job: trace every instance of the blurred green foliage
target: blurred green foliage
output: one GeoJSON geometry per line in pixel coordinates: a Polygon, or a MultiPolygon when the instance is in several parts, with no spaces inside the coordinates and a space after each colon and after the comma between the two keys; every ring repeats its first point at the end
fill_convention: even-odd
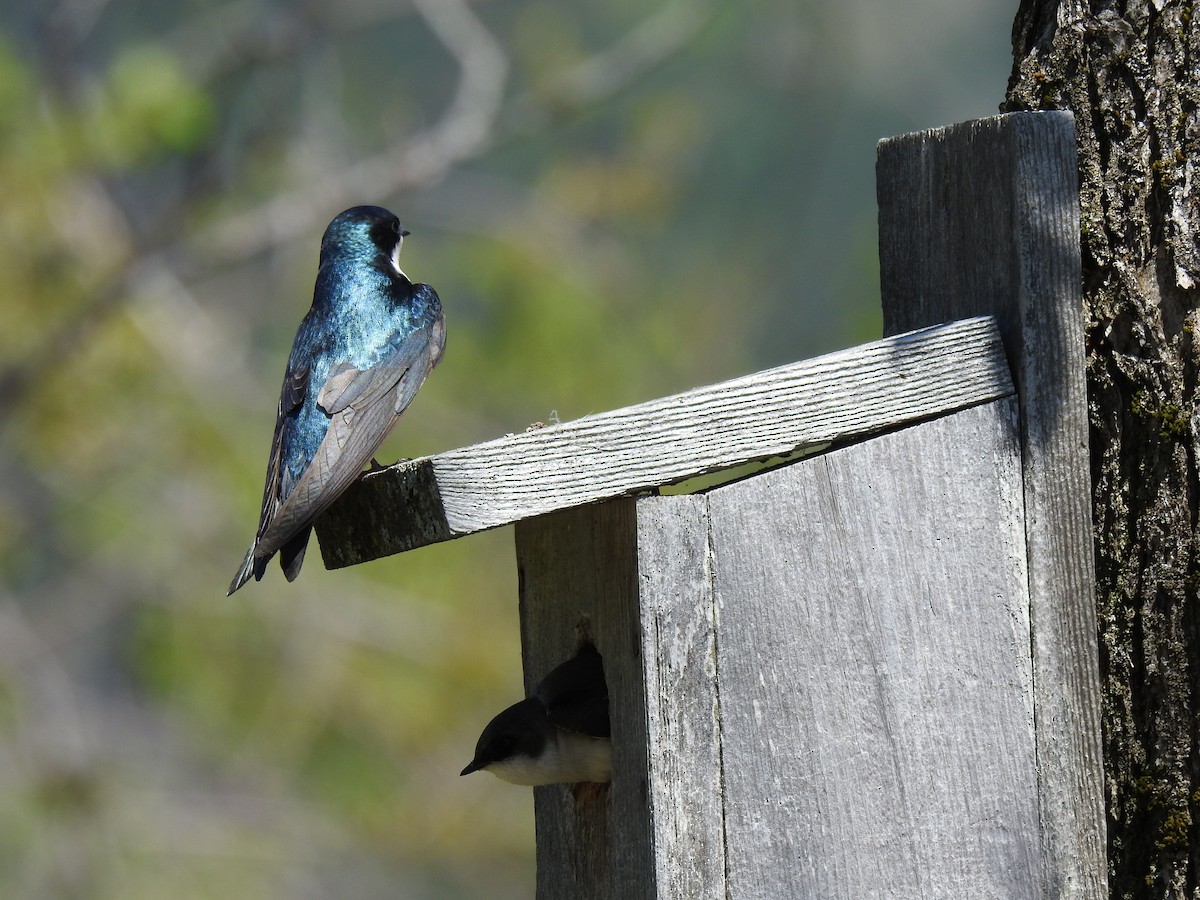
{"type": "Polygon", "coordinates": [[[194,150],[213,128],[215,117],[213,102],[199,86],[190,82],[177,60],[160,48],[149,45],[123,48],[113,64],[99,95],[100,99],[82,124],[77,139],[86,157],[116,168],[131,166],[159,155],[194,150]]]}
{"type": "Polygon", "coordinates": [[[375,194],[352,182],[327,192],[323,182],[373,155],[397,158],[453,105],[459,71],[451,52],[413,8],[357,0],[331,16],[308,4],[29,3],[0,11],[0,265],[4,280],[0,357],[0,805],[0,897],[529,897],[533,880],[531,795],[483,776],[458,778],[484,722],[522,694],[511,534],[497,531],[341,572],[323,572],[315,547],[299,580],[288,586],[277,569],[228,600],[223,591],[254,530],[278,387],[293,332],[308,303],[321,228],[342,207],[370,201],[394,207],[414,233],[405,246],[405,271],[438,287],[448,315],[448,352],[381,455],[415,456],[642,400],[876,336],[872,140],[888,134],[991,112],[1004,87],[1007,4],[925,1],[898,18],[886,4],[668,4],[683,15],[644,27],[658,12],[638,3],[481,2],[473,7],[510,66],[492,137],[436,175],[375,194]],[[914,64],[949,46],[984,48],[992,64],[969,74],[914,64]],[[287,215],[270,214],[278,196],[293,198],[287,215]]]}

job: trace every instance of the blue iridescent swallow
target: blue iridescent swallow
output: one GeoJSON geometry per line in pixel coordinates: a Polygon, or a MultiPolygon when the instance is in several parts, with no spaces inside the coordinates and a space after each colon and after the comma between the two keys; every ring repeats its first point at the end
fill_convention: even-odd
{"type": "Polygon", "coordinates": [[[275,553],[289,582],[298,575],[314,520],[358,477],[443,354],[445,336],[444,316],[437,293],[427,284],[413,284],[398,266],[405,231],[396,216],[381,207],[362,206],[349,209],[335,217],[324,233],[312,307],[299,326],[288,362],[280,398],[257,535],[227,591],[230,595],[253,577],[258,581],[275,553]]]}

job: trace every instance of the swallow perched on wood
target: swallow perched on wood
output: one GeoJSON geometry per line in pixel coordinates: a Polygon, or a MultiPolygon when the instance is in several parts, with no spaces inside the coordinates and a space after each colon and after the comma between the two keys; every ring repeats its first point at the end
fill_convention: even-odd
{"type": "Polygon", "coordinates": [[[474,757],[459,775],[484,770],[509,783],[531,786],[559,783],[595,782],[602,783],[611,781],[612,751],[607,689],[601,656],[594,646],[585,643],[575,656],[555,668],[540,682],[529,697],[499,713],[486,727],[478,741],[474,757]]]}
{"type": "Polygon", "coordinates": [[[406,231],[392,212],[374,205],[347,209],[332,220],[323,235],[312,306],[297,330],[283,381],[257,534],[227,592],[231,594],[253,577],[260,580],[272,555],[279,553],[281,567],[290,582],[300,570],[313,522],[360,474],[443,354],[445,335],[444,317],[437,293],[427,284],[413,284],[399,268],[399,256],[406,231]]]}

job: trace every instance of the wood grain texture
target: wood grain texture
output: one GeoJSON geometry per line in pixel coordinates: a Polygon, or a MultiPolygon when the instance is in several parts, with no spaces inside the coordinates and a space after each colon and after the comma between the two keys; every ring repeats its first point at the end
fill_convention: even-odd
{"type": "Polygon", "coordinates": [[[521,591],[521,619],[527,686],[575,651],[582,630],[586,630],[602,655],[609,689],[614,748],[614,778],[609,787],[553,785],[535,789],[539,898],[725,898],[713,604],[704,496],[627,498],[579,508],[520,523],[516,529],[521,591]]]}
{"type": "Polygon", "coordinates": [[[880,261],[885,330],[888,334],[971,315],[996,315],[1013,368],[1022,417],[1023,473],[1032,610],[1042,825],[1047,847],[1046,891],[1049,898],[1107,897],[1103,779],[1101,763],[1098,665],[1079,244],[1079,210],[1073,117],[1066,112],[1028,112],[1002,116],[880,142],[877,170],[880,213],[880,261]]]}
{"type": "Polygon", "coordinates": [[[1098,623],[1101,642],[1102,729],[1107,809],[1109,895],[1160,900],[1200,896],[1200,677],[1200,501],[1200,158],[1200,18],[1191,0],[1133,0],[1115,5],[1074,0],[1021,0],[1013,30],[1013,66],[1004,105],[1012,109],[1066,107],[1075,114],[1079,182],[1086,355],[1098,623]]]}
{"type": "Polygon", "coordinates": [[[726,900],[723,792],[721,788],[721,738],[718,726],[716,635],[707,496],[702,495],[639,497],[636,503],[643,678],[645,686],[648,739],[648,778],[657,896],[666,900],[726,900]]]}
{"type": "Polygon", "coordinates": [[[575,651],[585,631],[603,654],[613,720],[614,780],[608,788],[554,786],[536,789],[539,897],[628,898],[760,897],[1033,898],[1042,896],[1023,500],[1015,398],[1009,397],[808,459],[699,495],[625,498],[524,521],[516,527],[527,685],[575,651]]]}
{"type": "Polygon", "coordinates": [[[661,399],[412,461],[363,476],[315,525],[326,567],[337,568],[583,504],[628,494],[758,459],[787,454],[805,446],[863,435],[1006,396],[1013,386],[994,325],[984,317],[932,327],[661,399]]]}
{"type": "Polygon", "coordinates": [[[1042,898],[1022,494],[1015,404],[1010,398],[908,428],[716,489],[709,496],[718,611],[718,671],[723,749],[729,898],[818,897],[823,899],[1042,898]]]}
{"type": "Polygon", "coordinates": [[[646,780],[648,739],[640,651],[634,499],[620,499],[609,503],[572,509],[521,523],[516,530],[523,658],[527,691],[558,664],[572,656],[585,632],[602,655],[610,702],[614,778],[610,785],[552,785],[534,788],[537,854],[537,896],[540,900],[654,897],[654,867],[646,780]]]}

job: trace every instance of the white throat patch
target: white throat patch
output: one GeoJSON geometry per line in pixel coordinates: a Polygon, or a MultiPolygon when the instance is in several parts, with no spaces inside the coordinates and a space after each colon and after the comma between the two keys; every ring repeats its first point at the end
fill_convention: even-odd
{"type": "Polygon", "coordinates": [[[547,744],[541,757],[535,759],[528,756],[516,756],[490,764],[483,768],[501,780],[517,785],[534,786],[554,783],[605,782],[611,781],[612,747],[610,739],[591,737],[563,730],[558,733],[558,740],[547,744]]]}
{"type": "Polygon", "coordinates": [[[407,277],[400,267],[399,260],[403,242],[403,238],[401,236],[398,240],[390,261],[396,272],[407,279],[407,277]]]}

